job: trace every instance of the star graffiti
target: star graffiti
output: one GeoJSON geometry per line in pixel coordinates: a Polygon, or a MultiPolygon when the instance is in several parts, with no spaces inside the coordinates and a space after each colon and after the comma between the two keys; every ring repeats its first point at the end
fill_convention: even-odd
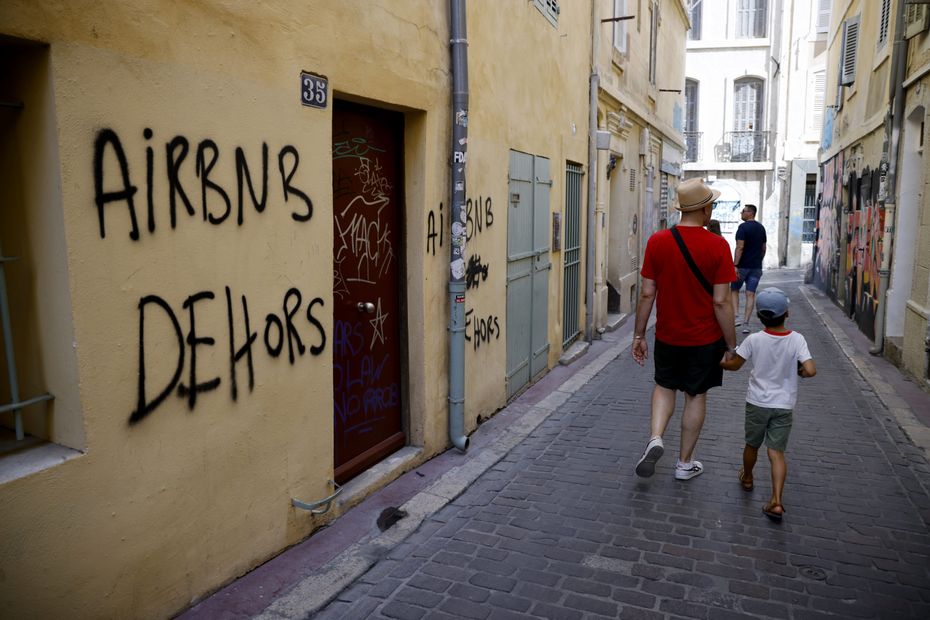
{"type": "Polygon", "coordinates": [[[370,346],[370,350],[374,348],[375,340],[379,340],[382,345],[385,341],[383,329],[384,323],[388,316],[388,313],[382,314],[381,305],[381,299],[379,296],[376,308],[376,316],[368,322],[373,326],[373,334],[370,346]]]}

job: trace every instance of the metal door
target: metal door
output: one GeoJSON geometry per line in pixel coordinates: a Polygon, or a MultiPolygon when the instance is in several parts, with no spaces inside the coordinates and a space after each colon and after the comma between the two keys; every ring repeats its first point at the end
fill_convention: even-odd
{"type": "Polygon", "coordinates": [[[507,392],[508,398],[516,393],[538,374],[547,368],[548,352],[548,279],[551,266],[549,258],[549,195],[552,184],[548,159],[511,150],[508,219],[507,305],[507,392]]]}
{"type": "Polygon", "coordinates": [[[563,257],[564,266],[563,289],[563,315],[562,320],[563,348],[571,343],[580,334],[580,293],[581,275],[580,271],[581,255],[581,203],[583,174],[582,166],[568,162],[566,170],[566,192],[563,257]]]}
{"type": "Polygon", "coordinates": [[[334,278],[333,282],[334,324],[333,366],[335,480],[340,483],[350,479],[404,445],[406,440],[402,425],[400,277],[401,236],[399,228],[402,201],[403,117],[398,113],[336,101],[333,112],[333,158],[334,278]]]}

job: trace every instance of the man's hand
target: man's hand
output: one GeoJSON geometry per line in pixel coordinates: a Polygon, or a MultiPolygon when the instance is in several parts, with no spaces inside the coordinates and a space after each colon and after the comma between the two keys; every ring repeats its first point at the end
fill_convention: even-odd
{"type": "Polygon", "coordinates": [[[648,357],[648,347],[645,338],[634,338],[631,348],[631,355],[636,362],[642,366],[645,366],[645,361],[648,357]]]}

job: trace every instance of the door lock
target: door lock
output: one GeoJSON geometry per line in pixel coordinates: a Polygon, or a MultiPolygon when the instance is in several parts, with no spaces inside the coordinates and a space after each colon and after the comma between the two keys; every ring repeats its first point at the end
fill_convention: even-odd
{"type": "Polygon", "coordinates": [[[375,313],[375,305],[370,302],[358,302],[357,307],[359,312],[371,313],[375,313]]]}

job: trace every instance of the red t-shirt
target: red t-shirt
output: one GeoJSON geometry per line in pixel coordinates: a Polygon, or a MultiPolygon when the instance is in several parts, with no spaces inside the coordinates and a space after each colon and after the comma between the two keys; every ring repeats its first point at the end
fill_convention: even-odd
{"type": "MultiPolygon", "coordinates": [[[[702,286],[686,262],[670,230],[661,230],[652,235],[648,240],[641,272],[641,276],[655,281],[657,285],[657,309],[656,338],[664,343],[677,346],[700,346],[718,341],[723,335],[714,313],[713,298],[702,286]]],[[[710,284],[730,283],[737,278],[728,243],[724,238],[708,231],[702,227],[680,226],[678,230],[698,268],[710,284]]]]}

